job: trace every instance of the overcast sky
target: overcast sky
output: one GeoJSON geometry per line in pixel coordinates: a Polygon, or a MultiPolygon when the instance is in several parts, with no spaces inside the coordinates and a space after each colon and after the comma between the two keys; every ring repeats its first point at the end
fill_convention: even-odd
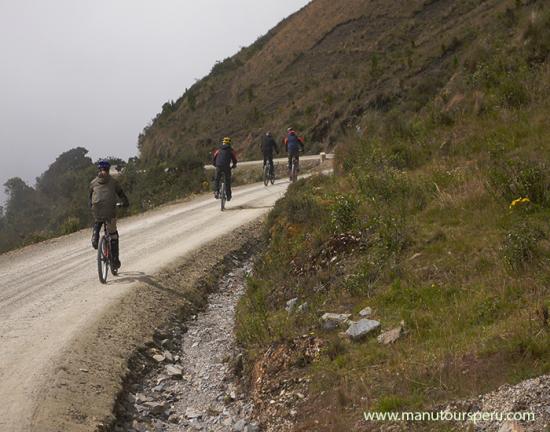
{"type": "Polygon", "coordinates": [[[230,56],[265,33],[282,19],[304,6],[309,0],[55,0],[0,0],[0,186],[12,176],[19,176],[30,184],[64,151],[79,146],[87,148],[93,158],[110,155],[126,158],[137,154],[137,137],[143,128],[160,110],[164,102],[177,99],[197,79],[206,75],[216,61],[230,56]]]}

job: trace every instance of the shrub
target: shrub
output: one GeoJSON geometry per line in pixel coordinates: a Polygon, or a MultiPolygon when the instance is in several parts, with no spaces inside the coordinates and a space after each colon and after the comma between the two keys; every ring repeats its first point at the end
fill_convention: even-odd
{"type": "Polygon", "coordinates": [[[490,183],[501,196],[509,202],[513,201],[519,197],[528,197],[531,202],[542,206],[546,206],[550,204],[548,190],[550,183],[547,172],[548,170],[544,163],[516,159],[512,160],[498,161],[490,168],[489,175],[490,183]]]}
{"type": "Polygon", "coordinates": [[[59,229],[60,233],[64,235],[72,233],[78,231],[80,227],[80,220],[76,217],[69,217],[65,219],[65,220],[61,225],[59,229]]]}
{"type": "Polygon", "coordinates": [[[334,204],[330,207],[330,219],[333,231],[336,232],[344,232],[349,231],[356,227],[358,223],[357,212],[359,206],[359,202],[356,197],[350,194],[345,195],[337,195],[334,204]]]}
{"type": "Polygon", "coordinates": [[[521,222],[509,230],[506,234],[504,239],[503,250],[504,259],[507,265],[513,270],[517,270],[522,268],[537,256],[537,245],[545,236],[542,230],[526,222],[521,222]]]}

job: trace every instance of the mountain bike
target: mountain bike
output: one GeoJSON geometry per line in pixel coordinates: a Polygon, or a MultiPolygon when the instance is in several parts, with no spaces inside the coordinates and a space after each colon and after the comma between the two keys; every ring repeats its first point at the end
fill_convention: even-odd
{"type": "Polygon", "coordinates": [[[268,186],[269,183],[274,184],[275,180],[274,167],[272,171],[270,166],[268,162],[264,165],[263,174],[263,181],[265,186],[268,186]]]}
{"type": "Polygon", "coordinates": [[[292,163],[289,178],[291,182],[295,182],[297,180],[299,169],[299,157],[298,155],[294,155],[293,157],[292,155],[292,163]]]}
{"type": "Polygon", "coordinates": [[[100,239],[98,246],[97,258],[98,270],[98,274],[100,282],[104,284],[107,282],[107,277],[110,269],[113,276],[116,276],[118,273],[118,268],[114,265],[113,261],[113,257],[111,251],[111,237],[109,231],[108,233],[107,224],[104,222],[102,223],[104,231],[100,239]]]}

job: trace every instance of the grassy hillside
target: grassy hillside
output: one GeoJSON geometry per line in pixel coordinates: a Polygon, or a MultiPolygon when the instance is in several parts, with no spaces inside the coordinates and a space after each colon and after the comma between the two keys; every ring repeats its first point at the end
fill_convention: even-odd
{"type": "Polygon", "coordinates": [[[483,56],[483,41],[491,32],[516,20],[516,0],[457,1],[453,0],[402,0],[389,2],[384,0],[355,0],[343,2],[315,0],[234,56],[217,63],[207,77],[199,81],[174,102],[167,102],[152,123],[145,128],[138,142],[143,159],[167,159],[185,149],[193,149],[204,155],[224,135],[233,135],[239,151],[247,156],[258,153],[257,140],[266,129],[281,134],[290,124],[305,134],[309,152],[333,147],[347,131],[355,130],[365,113],[371,110],[386,112],[396,108],[414,113],[425,106],[447,83],[475,47],[478,57],[473,59],[472,68],[483,56]]]}
{"type": "MultiPolygon", "coordinates": [[[[261,259],[238,310],[238,337],[248,354],[252,393],[268,408],[288,382],[308,382],[306,399],[297,402],[295,418],[283,406],[277,414],[293,420],[296,430],[336,431],[379,430],[382,425],[363,422],[363,410],[391,411],[425,409],[480,393],[550,371],[549,285],[550,275],[550,56],[550,4],[542,1],[493,2],[445,1],[425,1],[423,7],[389,2],[406,17],[404,28],[418,32],[409,44],[396,43],[395,55],[405,47],[418,54],[422,48],[442,46],[431,62],[415,53],[410,59],[427,67],[422,75],[410,71],[410,79],[422,77],[418,87],[380,86],[396,92],[363,109],[353,122],[360,127],[338,144],[336,176],[321,176],[293,185],[271,214],[266,231],[269,247],[261,259]],[[381,345],[373,336],[361,342],[351,342],[338,331],[321,330],[318,318],[325,312],[357,313],[368,305],[384,331],[405,322],[405,334],[392,345],[381,345]],[[287,313],[286,302],[295,297],[308,304],[304,311],[287,313]],[[281,351],[287,359],[268,370],[262,366],[281,351]],[[421,19],[430,13],[443,21],[426,28],[421,19]],[[439,24],[444,32],[429,35],[439,24]],[[304,340],[314,341],[304,349],[304,340]],[[312,346],[321,347],[317,355],[312,346]]],[[[450,424],[402,424],[402,430],[454,430],[450,424]]]]}

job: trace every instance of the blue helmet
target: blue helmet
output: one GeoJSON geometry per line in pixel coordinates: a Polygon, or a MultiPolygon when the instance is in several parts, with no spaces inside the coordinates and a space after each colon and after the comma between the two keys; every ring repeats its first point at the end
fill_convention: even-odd
{"type": "Polygon", "coordinates": [[[99,160],[97,163],[97,168],[101,170],[102,169],[110,169],[111,165],[109,161],[105,160],[99,160]]]}

